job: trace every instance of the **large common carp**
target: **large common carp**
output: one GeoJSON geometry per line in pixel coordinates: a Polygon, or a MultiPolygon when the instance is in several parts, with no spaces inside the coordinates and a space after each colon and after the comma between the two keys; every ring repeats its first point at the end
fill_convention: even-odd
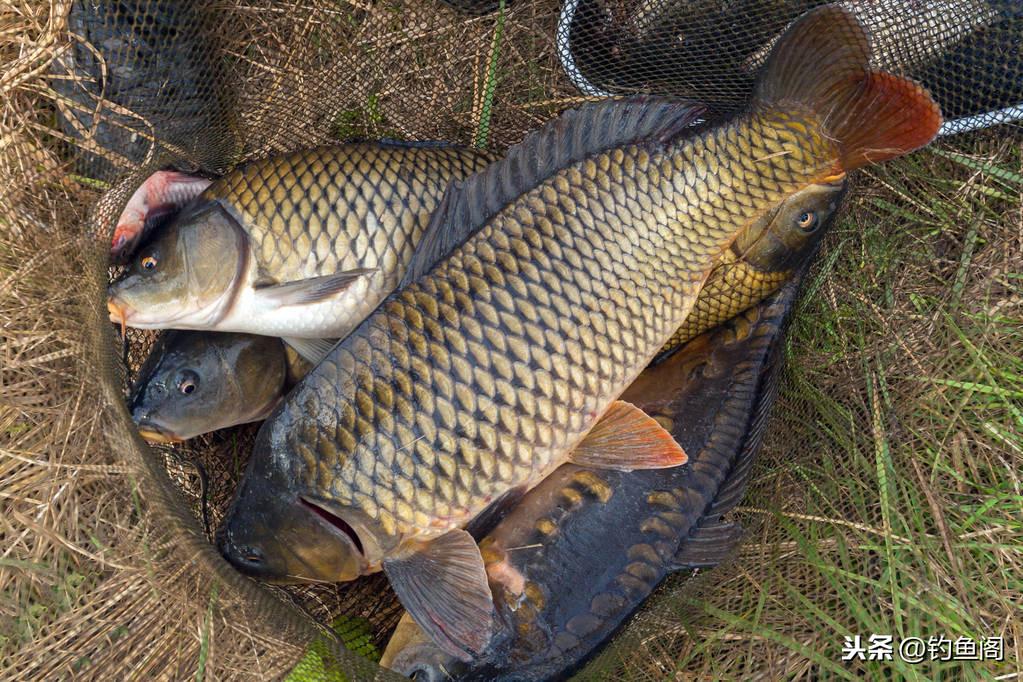
{"type": "MultiPolygon", "coordinates": [[[[128,407],[144,438],[159,442],[175,442],[220,429],[265,418],[280,399],[311,367],[275,337],[244,334],[190,331],[168,331],[160,339],[141,368],[128,407]]],[[[759,302],[789,278],[816,249],[844,189],[839,185],[812,186],[794,196],[757,229],[739,237],[709,277],[685,323],[662,350],[661,356],[666,356],[688,340],[759,302]]]]}
{"type": "MultiPolygon", "coordinates": [[[[185,440],[204,433],[265,418],[272,408],[311,367],[274,337],[243,334],[193,331],[169,331],[162,336],[141,369],[128,407],[144,438],[160,442],[185,440]]],[[[777,211],[739,237],[709,277],[685,323],[662,350],[661,356],[667,355],[694,336],[757,303],[779,286],[815,251],[842,195],[844,182],[833,185],[812,186],[793,196],[777,211]]]]}
{"type": "Polygon", "coordinates": [[[383,569],[409,614],[445,652],[467,660],[485,649],[492,632],[494,610],[483,560],[465,525],[492,504],[530,489],[564,462],[622,470],[677,466],[686,455],[658,422],[618,398],[687,317],[708,275],[739,234],[807,186],[839,182],[852,169],[903,154],[932,140],[942,119],[930,95],[910,80],[870,70],[869,39],[853,16],[831,5],[811,12],[787,32],[770,57],[748,112],[728,122],[693,133],[689,125],[701,110],[652,102],[648,111],[664,125],[637,142],[637,107],[602,102],[564,115],[444,198],[401,286],[293,390],[260,429],[249,465],[219,538],[222,553],[240,569],[259,576],[269,560],[247,524],[255,516],[293,513],[294,505],[306,506],[311,521],[328,523],[347,546],[335,565],[338,581],[383,569]],[[505,207],[480,222],[475,217],[497,198],[505,207]]]}
{"type": "MultiPolygon", "coordinates": [[[[799,287],[795,280],[765,302],[691,342],[665,362],[646,370],[622,396],[663,424],[692,457],[686,467],[629,473],[564,464],[530,492],[479,542],[498,616],[495,635],[485,653],[466,664],[441,651],[407,616],[402,620],[380,663],[419,681],[468,680],[558,680],[593,655],[671,570],[709,566],[728,555],[740,533],[738,524],[721,520],[741,500],[774,398],[781,365],[785,323],[799,287]]],[[[318,567],[296,564],[286,570],[319,576],[318,567]]]]}
{"type": "Polygon", "coordinates": [[[496,157],[480,151],[437,143],[378,142],[349,144],[306,150],[249,163],[214,182],[184,209],[177,219],[139,249],[126,276],[110,286],[108,304],[112,321],[135,327],[229,331],[299,338],[341,337],[348,333],[396,286],[448,184],[482,169],[496,157]]]}

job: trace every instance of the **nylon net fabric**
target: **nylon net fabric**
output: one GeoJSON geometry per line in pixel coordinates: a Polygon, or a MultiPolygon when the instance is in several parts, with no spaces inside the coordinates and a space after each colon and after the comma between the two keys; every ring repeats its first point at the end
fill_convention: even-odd
{"type": "MultiPolygon", "coordinates": [[[[657,0],[630,2],[565,2],[558,28],[558,49],[568,74],[579,90],[596,95],[653,92],[689,97],[713,104],[718,112],[731,112],[744,105],[771,45],[793,20],[809,9],[827,3],[790,0],[779,2],[720,2],[713,0],[681,3],[657,0]]],[[[1019,119],[1023,69],[1018,25],[1021,8],[1014,0],[951,0],[947,2],[888,2],[869,0],[848,0],[843,3],[871,33],[874,68],[910,75],[926,85],[941,106],[946,120],[943,135],[1019,119]]]]}
{"type": "MultiPolygon", "coordinates": [[[[7,95],[32,102],[19,124],[27,140],[2,152],[11,182],[2,195],[11,234],[20,239],[37,228],[61,245],[66,286],[77,287],[74,318],[82,324],[65,390],[86,381],[101,398],[93,408],[106,436],[103,447],[82,448],[82,464],[128,467],[141,485],[134,495],[128,479],[114,483],[116,504],[135,510],[122,523],[142,531],[121,542],[145,547],[149,579],[118,586],[113,568],[91,614],[101,620],[117,609],[128,635],[110,638],[101,627],[89,631],[103,646],[70,636],[59,620],[34,635],[48,655],[15,654],[3,665],[23,679],[67,674],[103,679],[127,669],[177,678],[194,674],[196,659],[217,679],[283,675],[331,625],[362,654],[382,649],[401,612],[382,575],[351,584],[279,588],[256,585],[231,570],[208,541],[234,491],[257,429],[252,425],[204,436],[181,446],[148,446],[137,437],[124,406],[124,392],[152,345],[156,334],[130,329],[123,348],[102,307],[106,283],[118,270],[108,268],[107,250],[114,221],[133,190],[152,171],[167,166],[219,175],[241,162],[307,147],[353,139],[444,140],[501,151],[566,108],[596,97],[633,93],[671,94],[704,101],[716,118],[744,107],[770,43],[802,12],[821,3],[798,0],[699,0],[692,2],[638,0],[362,2],[357,0],[280,3],[262,0],[180,3],[163,0],[84,1],[20,8],[11,21],[33,38],[37,51],[5,53],[12,66],[0,80],[7,95]],[[215,638],[161,625],[179,610],[218,632],[215,638]]],[[[845,0],[872,34],[876,66],[922,80],[942,105],[949,135],[1023,116],[1023,10],[1016,0],[845,0]]],[[[654,639],[669,659],[682,651],[676,594],[684,581],[672,578],[591,670],[655,679],[666,671],[629,662],[627,652],[654,639]]],[[[328,638],[316,654],[359,680],[385,675],[375,665],[328,638]]],[[[310,670],[300,679],[336,679],[331,671],[310,670]]],[[[781,407],[787,415],[805,409],[797,404],[781,407]]]]}

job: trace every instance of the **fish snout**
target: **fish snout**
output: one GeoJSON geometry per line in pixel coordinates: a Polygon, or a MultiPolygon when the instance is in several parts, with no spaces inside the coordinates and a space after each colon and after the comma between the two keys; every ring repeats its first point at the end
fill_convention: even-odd
{"type": "Polygon", "coordinates": [[[402,673],[416,682],[446,682],[451,677],[438,666],[425,663],[418,663],[402,673]]]}
{"type": "Polygon", "coordinates": [[[271,571],[264,552],[259,547],[249,544],[236,544],[230,536],[229,532],[220,533],[217,539],[217,546],[222,556],[238,570],[247,575],[258,578],[276,577],[276,575],[271,571]]]}
{"type": "Polygon", "coordinates": [[[418,682],[448,682],[466,670],[466,664],[442,652],[432,641],[426,640],[410,646],[398,653],[388,667],[397,672],[418,682]]]}
{"type": "Polygon", "coordinates": [[[152,421],[153,411],[150,407],[142,405],[137,405],[132,407],[131,412],[132,419],[137,426],[142,427],[153,427],[152,421]]]}

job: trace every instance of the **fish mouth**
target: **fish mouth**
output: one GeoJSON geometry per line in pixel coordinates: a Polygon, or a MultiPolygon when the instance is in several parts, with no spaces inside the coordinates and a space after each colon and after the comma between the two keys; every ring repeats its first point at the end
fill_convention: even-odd
{"type": "Polygon", "coordinates": [[[299,504],[319,519],[321,523],[327,526],[349,543],[358,553],[361,559],[365,561],[365,552],[363,544],[353,527],[341,518],[314,501],[302,496],[298,497],[299,504]]]}
{"type": "Polygon", "coordinates": [[[137,429],[140,435],[146,440],[153,443],[168,444],[182,443],[187,440],[169,432],[154,424],[146,422],[137,425],[137,429]]]}

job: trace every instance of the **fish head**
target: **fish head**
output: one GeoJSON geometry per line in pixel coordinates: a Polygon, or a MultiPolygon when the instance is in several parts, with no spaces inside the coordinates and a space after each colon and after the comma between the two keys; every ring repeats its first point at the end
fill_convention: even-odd
{"type": "Polygon", "coordinates": [[[451,655],[444,653],[438,645],[406,613],[399,622],[397,627],[389,642],[380,662],[382,666],[420,682],[444,682],[454,679],[468,670],[469,666],[464,662],[451,655]]]}
{"type": "Polygon", "coordinates": [[[824,227],[836,212],[847,189],[846,175],[841,175],[811,184],[787,196],[744,229],[737,238],[734,247],[740,259],[763,272],[780,272],[790,270],[797,266],[801,259],[809,254],[825,232],[824,227]]]}
{"type": "Polygon", "coordinates": [[[281,583],[336,582],[350,581],[379,569],[381,552],[374,540],[372,525],[366,516],[359,511],[337,505],[321,493],[307,488],[302,482],[305,477],[293,467],[275,465],[275,458],[269,455],[268,421],[261,429],[245,476],[217,537],[218,548],[223,556],[242,573],[270,582],[281,583]]]}
{"type": "Polygon", "coordinates": [[[157,442],[178,442],[215,430],[264,418],[282,397],[285,388],[286,372],[283,345],[277,338],[242,334],[183,331],[173,331],[163,334],[143,365],[132,391],[129,404],[132,417],[144,438],[157,442]]]}
{"type": "Polygon", "coordinates": [[[247,239],[237,220],[218,201],[210,201],[189,209],[174,222],[141,247],[133,258],[128,271],[122,278],[110,285],[108,292],[108,308],[112,321],[125,325],[144,328],[210,328],[228,312],[235,294],[240,287],[248,261],[247,239]]]}

